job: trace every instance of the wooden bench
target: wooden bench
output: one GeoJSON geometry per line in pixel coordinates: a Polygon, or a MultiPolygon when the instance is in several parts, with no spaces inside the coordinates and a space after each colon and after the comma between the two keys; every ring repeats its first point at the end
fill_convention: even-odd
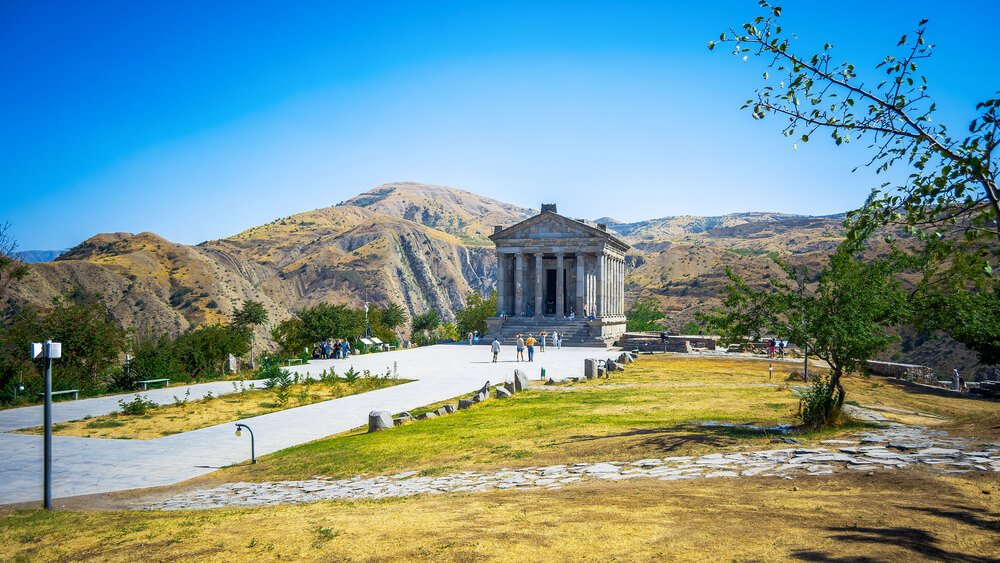
{"type": "Polygon", "coordinates": [[[297,358],[293,359],[288,359],[284,361],[288,364],[287,365],[291,366],[293,362],[298,362],[296,363],[302,364],[303,360],[300,358],[297,358]]]}
{"type": "MultiPolygon", "coordinates": [[[[73,390],[52,391],[51,394],[54,399],[57,395],[61,395],[72,394],[74,400],[78,399],[79,391],[75,389],[73,390]]],[[[44,400],[45,395],[44,392],[38,393],[39,400],[44,400]]]]}
{"type": "Polygon", "coordinates": [[[141,385],[143,390],[148,390],[148,387],[150,384],[163,383],[165,387],[169,387],[169,378],[163,378],[161,379],[141,380],[137,382],[141,385]]]}

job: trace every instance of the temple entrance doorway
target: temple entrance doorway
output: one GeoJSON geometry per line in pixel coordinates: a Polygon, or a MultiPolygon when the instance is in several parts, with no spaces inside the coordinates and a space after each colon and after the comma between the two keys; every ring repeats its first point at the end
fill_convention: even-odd
{"type": "Polygon", "coordinates": [[[544,313],[546,315],[556,315],[556,309],[557,273],[556,269],[546,269],[546,283],[544,313]]]}

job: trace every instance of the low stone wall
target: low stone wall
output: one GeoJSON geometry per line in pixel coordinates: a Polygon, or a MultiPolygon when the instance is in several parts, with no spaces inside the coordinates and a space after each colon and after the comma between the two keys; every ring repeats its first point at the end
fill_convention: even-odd
{"type": "Polygon", "coordinates": [[[627,332],[620,339],[620,346],[625,350],[632,350],[637,349],[643,352],[661,351],[685,353],[690,352],[695,348],[713,350],[717,348],[718,337],[712,336],[690,335],[672,335],[668,337],[667,342],[663,342],[658,333],[648,332],[627,332]]]}
{"type": "Polygon", "coordinates": [[[933,369],[927,366],[876,361],[868,360],[867,362],[867,369],[870,374],[875,375],[898,378],[908,381],[933,385],[938,385],[938,381],[934,375],[933,369]]]}

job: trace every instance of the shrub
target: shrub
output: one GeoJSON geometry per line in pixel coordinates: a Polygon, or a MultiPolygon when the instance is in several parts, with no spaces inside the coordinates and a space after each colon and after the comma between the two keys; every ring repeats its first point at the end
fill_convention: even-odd
{"type": "Polygon", "coordinates": [[[129,402],[124,401],[124,399],[119,400],[118,402],[122,414],[134,416],[146,415],[147,411],[158,406],[158,405],[147,397],[142,395],[136,394],[134,399],[129,402]]]}
{"type": "Polygon", "coordinates": [[[830,383],[829,377],[820,377],[814,381],[811,388],[802,394],[799,416],[805,425],[814,428],[819,428],[837,424],[840,413],[832,408],[834,401],[834,388],[830,383]],[[835,413],[829,416],[831,412],[835,413]]]}
{"type": "Polygon", "coordinates": [[[347,383],[352,384],[357,381],[361,374],[358,372],[351,366],[348,370],[344,372],[344,378],[347,383]]]}

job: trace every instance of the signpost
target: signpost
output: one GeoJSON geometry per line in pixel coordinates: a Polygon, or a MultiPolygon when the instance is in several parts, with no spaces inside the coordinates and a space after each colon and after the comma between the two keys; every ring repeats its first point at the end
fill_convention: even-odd
{"type": "Polygon", "coordinates": [[[44,422],[43,457],[43,491],[44,507],[47,511],[52,509],[52,382],[52,360],[61,358],[61,343],[54,342],[48,340],[43,343],[31,343],[31,349],[32,359],[45,358],[44,381],[44,401],[43,416],[44,422]]]}

